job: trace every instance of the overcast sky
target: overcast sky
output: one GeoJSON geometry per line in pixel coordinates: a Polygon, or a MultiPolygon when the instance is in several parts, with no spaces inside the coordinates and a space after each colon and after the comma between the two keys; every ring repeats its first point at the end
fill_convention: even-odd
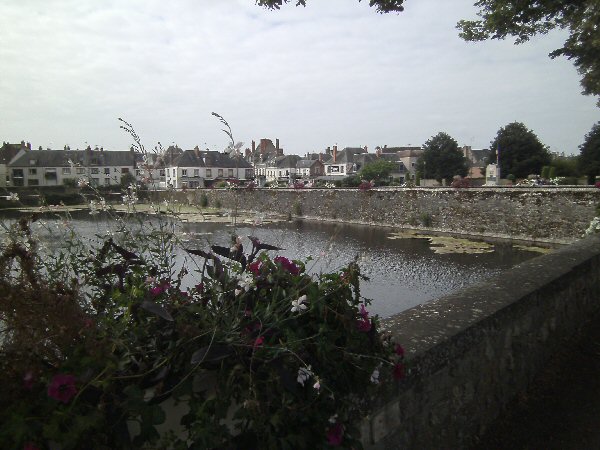
{"type": "Polygon", "coordinates": [[[579,76],[569,60],[552,60],[546,55],[564,41],[565,35],[557,31],[520,46],[505,42],[464,43],[454,28],[458,19],[475,17],[474,0],[407,0],[403,14],[380,15],[363,0],[309,0],[306,8],[287,5],[279,11],[267,11],[255,5],[253,0],[2,0],[0,7],[0,137],[6,142],[30,141],[34,147],[61,148],[68,143],[72,148],[98,145],[110,150],[126,150],[133,141],[119,127],[118,116],[131,122],[149,150],[157,143],[222,150],[228,142],[212,112],[216,111],[229,121],[236,141],[243,141],[246,147],[262,138],[279,138],[285,153],[300,154],[321,150],[328,146],[383,146],[420,145],[442,130],[448,133],[461,144],[486,149],[500,127],[517,120],[532,129],[551,150],[574,153],[600,115],[595,98],[580,95],[579,76]]]}

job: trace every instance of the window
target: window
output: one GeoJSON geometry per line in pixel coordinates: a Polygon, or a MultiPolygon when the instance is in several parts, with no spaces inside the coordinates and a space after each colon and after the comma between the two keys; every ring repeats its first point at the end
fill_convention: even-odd
{"type": "Polygon", "coordinates": [[[66,168],[62,168],[62,174],[65,175],[70,175],[71,173],[71,168],[69,167],[64,167],[66,168]]]}
{"type": "Polygon", "coordinates": [[[99,174],[99,168],[95,167],[96,168],[91,168],[91,174],[99,174]]]}
{"type": "Polygon", "coordinates": [[[129,173],[129,168],[125,167],[124,167],[122,168],[121,169],[121,173],[124,174],[129,173]]]}
{"type": "Polygon", "coordinates": [[[159,172],[159,176],[164,177],[165,175],[165,169],[160,169],[159,172]]]}
{"type": "Polygon", "coordinates": [[[44,175],[46,179],[52,179],[56,180],[57,176],[56,168],[47,168],[45,169],[45,173],[44,175]]]}
{"type": "Polygon", "coordinates": [[[35,168],[30,168],[28,171],[29,175],[37,175],[37,169],[35,168]]]}
{"type": "Polygon", "coordinates": [[[199,171],[199,169],[194,169],[194,177],[198,177],[200,176],[199,171]]]}
{"type": "Polygon", "coordinates": [[[86,173],[86,169],[82,167],[78,167],[76,170],[76,173],[79,175],[85,174],[86,173]]]}
{"type": "Polygon", "coordinates": [[[233,177],[233,169],[228,169],[228,177],[233,177]]]}
{"type": "Polygon", "coordinates": [[[252,169],[245,169],[245,177],[246,179],[250,179],[252,176],[252,169]]]}
{"type": "Polygon", "coordinates": [[[223,169],[218,169],[218,177],[223,177],[223,169]]]}
{"type": "Polygon", "coordinates": [[[110,173],[110,168],[104,168],[104,173],[105,175],[109,175],[110,173]]]}
{"type": "Polygon", "coordinates": [[[207,178],[211,178],[212,176],[212,170],[210,169],[206,169],[206,176],[207,178]]]}
{"type": "Polygon", "coordinates": [[[106,185],[110,185],[110,178],[105,178],[104,180],[104,184],[106,185]]]}
{"type": "Polygon", "coordinates": [[[13,178],[23,178],[23,169],[13,169],[12,174],[13,172],[13,178]]]}
{"type": "Polygon", "coordinates": [[[182,177],[186,177],[188,176],[187,171],[188,173],[187,169],[182,169],[182,177]]]}

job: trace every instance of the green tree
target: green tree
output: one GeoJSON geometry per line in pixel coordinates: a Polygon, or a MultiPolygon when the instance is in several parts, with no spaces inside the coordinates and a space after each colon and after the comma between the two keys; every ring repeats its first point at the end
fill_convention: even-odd
{"type": "Polygon", "coordinates": [[[552,162],[552,167],[556,167],[556,176],[563,177],[576,177],[580,176],[580,173],[578,165],[579,158],[574,156],[570,156],[568,157],[553,157],[552,162]]]}
{"type": "MultiPolygon", "coordinates": [[[[371,7],[375,6],[378,13],[401,12],[404,10],[403,4],[405,0],[369,0],[369,4],[371,7]]],[[[256,4],[272,9],[279,9],[283,3],[288,3],[292,0],[256,0],[256,4]]],[[[306,0],[294,0],[297,6],[306,6],[306,0]]]]}
{"type": "Polygon", "coordinates": [[[360,170],[359,175],[361,179],[370,180],[387,180],[392,172],[398,166],[393,162],[382,159],[377,160],[367,164],[360,170]]]}
{"type": "Polygon", "coordinates": [[[509,36],[515,37],[515,44],[521,44],[537,34],[544,34],[553,29],[568,29],[569,35],[562,47],[555,50],[548,55],[552,58],[563,56],[572,61],[582,76],[581,83],[585,95],[600,95],[600,26],[600,3],[596,0],[479,0],[473,5],[480,9],[477,13],[481,20],[460,20],[457,25],[460,37],[467,41],[481,41],[489,39],[504,39],[509,36]]]}
{"type": "Polygon", "coordinates": [[[583,174],[587,175],[589,184],[594,184],[595,182],[596,176],[600,174],[600,121],[599,123],[594,124],[590,132],[585,137],[584,143],[579,146],[580,151],[579,162],[579,166],[583,174]]]}
{"type": "Polygon", "coordinates": [[[417,163],[417,171],[421,174],[424,179],[431,178],[435,179],[440,182],[443,180],[450,182],[455,175],[466,176],[468,172],[468,164],[467,160],[459,149],[456,141],[446,133],[441,132],[431,138],[423,145],[424,151],[417,163]]]}
{"type": "Polygon", "coordinates": [[[136,183],[135,175],[134,177],[133,174],[129,172],[122,174],[120,182],[121,187],[125,188],[132,184],[136,183]]]}
{"type": "Polygon", "coordinates": [[[546,165],[550,165],[551,160],[551,156],[547,149],[539,140],[537,136],[522,123],[517,122],[513,122],[500,129],[492,142],[490,147],[491,153],[488,159],[488,163],[497,163],[497,150],[500,149],[500,162],[501,176],[508,174],[513,174],[517,178],[525,178],[531,174],[540,174],[542,167],[546,165]]]}

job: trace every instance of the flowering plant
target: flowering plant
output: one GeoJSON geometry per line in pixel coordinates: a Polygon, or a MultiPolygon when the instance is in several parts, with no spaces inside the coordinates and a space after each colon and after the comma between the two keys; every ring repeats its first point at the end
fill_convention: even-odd
{"type": "Polygon", "coordinates": [[[16,224],[0,249],[0,360],[2,389],[0,393],[0,448],[128,448],[291,448],[328,447],[361,448],[358,424],[368,409],[370,396],[378,384],[404,377],[403,350],[380,334],[378,318],[369,316],[368,301],[360,296],[360,269],[355,262],[337,272],[309,276],[304,262],[266,255],[280,249],[250,237],[250,253],[244,251],[244,239],[235,236],[230,247],[212,246],[210,250],[187,249],[196,260],[199,282],[192,287],[183,287],[187,268],[177,269],[173,261],[175,238],[166,231],[105,239],[97,246],[75,241],[50,255],[42,251],[27,219],[16,224]],[[167,415],[177,423],[173,427],[164,426],[167,415]]]}

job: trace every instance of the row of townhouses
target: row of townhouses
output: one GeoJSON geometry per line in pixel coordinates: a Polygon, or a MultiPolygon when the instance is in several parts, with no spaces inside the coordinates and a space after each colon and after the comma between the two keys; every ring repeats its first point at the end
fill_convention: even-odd
{"type": "MultiPolygon", "coordinates": [[[[0,150],[0,186],[51,186],[75,183],[82,178],[95,186],[111,186],[121,184],[124,179],[145,184],[152,188],[190,188],[207,187],[222,181],[246,181],[255,180],[259,186],[274,182],[288,184],[300,181],[306,183],[316,179],[333,181],[358,174],[362,168],[372,162],[382,159],[392,162],[397,166],[390,176],[400,182],[415,176],[417,162],[424,150],[419,147],[376,147],[375,152],[369,153],[367,147],[347,147],[341,150],[335,145],[317,153],[308,153],[303,157],[296,155],[285,155],[277,140],[261,139],[257,145],[253,140],[252,145],[241,155],[237,151],[225,152],[198,149],[183,150],[177,146],[171,146],[161,154],[141,154],[132,149],[125,151],[106,151],[102,148],[91,148],[72,150],[67,146],[62,150],[32,150],[29,143],[14,144],[4,143],[0,150]]],[[[478,177],[481,173],[474,173],[486,155],[480,150],[463,147],[463,152],[473,168],[469,176],[478,177]]]]}

